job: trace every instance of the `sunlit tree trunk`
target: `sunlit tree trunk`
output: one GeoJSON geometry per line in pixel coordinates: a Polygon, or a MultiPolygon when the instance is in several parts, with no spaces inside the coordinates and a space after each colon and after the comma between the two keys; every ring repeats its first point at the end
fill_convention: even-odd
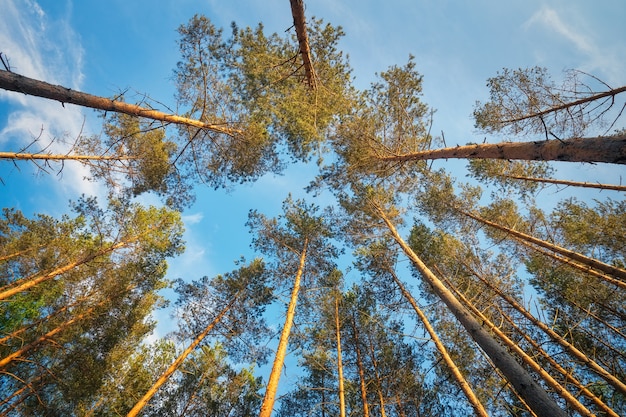
{"type": "Polygon", "coordinates": [[[313,65],[311,59],[311,54],[306,27],[306,22],[304,12],[304,7],[303,0],[290,0],[291,7],[294,24],[299,45],[300,53],[302,57],[306,78],[309,85],[312,89],[316,89],[316,77],[313,65]]]}
{"type": "Polygon", "coordinates": [[[401,237],[383,210],[372,201],[372,206],[386,225],[392,237],[411,261],[426,282],[430,284],[435,292],[442,300],[471,336],[489,357],[515,389],[525,400],[538,416],[543,417],[566,416],[566,414],[547,393],[544,389],[539,386],[528,373],[505,348],[498,343],[492,336],[443,284],[413,251],[410,247],[401,237]]]}
{"type": "Polygon", "coordinates": [[[506,142],[494,144],[477,144],[421,151],[410,153],[374,157],[382,162],[403,162],[440,159],[497,159],[520,160],[553,161],[586,162],[599,162],[619,164],[626,164],[626,135],[588,138],[577,138],[561,140],[549,140],[529,142],[506,142]]]}
{"type": "Polygon", "coordinates": [[[308,240],[305,238],[302,250],[300,254],[300,260],[298,269],[295,277],[284,325],[282,330],[273,364],[262,405],[260,410],[259,417],[270,417],[272,412],[275,400],[283,365],[285,360],[289,337],[293,323],[298,296],[301,284],[301,279],[304,271],[307,253],[308,240]]]}
{"type": "Polygon", "coordinates": [[[339,314],[339,294],[337,294],[335,298],[335,327],[336,333],[337,355],[338,386],[338,391],[340,410],[340,417],[346,417],[345,398],[344,382],[342,357],[341,338],[339,314]]]}
{"type": "Polygon", "coordinates": [[[626,191],[626,186],[621,185],[607,184],[586,182],[582,182],[563,180],[548,178],[542,178],[530,177],[507,175],[502,175],[502,177],[519,180],[545,183],[552,184],[586,188],[594,188],[608,190],[622,191],[626,191]]]}
{"type": "Polygon", "coordinates": [[[0,152],[0,159],[23,160],[63,160],[86,161],[121,161],[135,159],[134,157],[126,156],[108,156],[86,155],[62,154],[25,153],[11,152],[0,152]]]}
{"type": "Polygon", "coordinates": [[[382,388],[382,381],[380,375],[379,368],[374,350],[373,342],[371,339],[371,334],[368,334],[369,343],[369,347],[370,357],[372,361],[372,366],[374,371],[374,375],[376,379],[377,387],[376,391],[379,399],[380,413],[381,417],[386,417],[385,406],[385,402],[383,393],[382,388]]]}
{"type": "Polygon", "coordinates": [[[76,322],[80,321],[88,316],[99,306],[106,302],[102,301],[97,305],[89,308],[85,311],[44,334],[32,342],[24,346],[11,354],[0,360],[0,370],[3,369],[13,361],[22,357],[34,348],[58,334],[66,329],[76,322]]]}
{"type": "Polygon", "coordinates": [[[489,417],[489,415],[463,375],[449,354],[445,346],[440,339],[424,313],[419,306],[414,298],[405,287],[392,269],[387,268],[405,299],[407,300],[421,321],[447,366],[452,375],[464,393],[477,416],[484,417],[489,417]]]}
{"type": "Polygon", "coordinates": [[[96,96],[23,76],[9,71],[0,70],[0,88],[6,90],[45,98],[58,101],[62,103],[69,103],[98,110],[111,111],[171,123],[190,126],[230,135],[240,133],[239,131],[222,126],[174,115],[103,97],[96,96]]]}
{"type": "Polygon", "coordinates": [[[221,320],[230,309],[236,301],[237,297],[234,297],[228,304],[215,318],[193,341],[176,359],[165,371],[128,413],[126,417],[133,417],[138,415],[143,408],[156,393],[159,389],[181,365],[187,357],[202,341],[209,333],[221,320]]]}
{"type": "Polygon", "coordinates": [[[454,209],[458,212],[466,216],[500,231],[505,232],[514,237],[523,241],[531,243],[550,250],[575,261],[596,269],[621,279],[626,279],[626,270],[602,262],[597,260],[548,242],[493,222],[471,213],[463,211],[459,209],[454,209]]]}

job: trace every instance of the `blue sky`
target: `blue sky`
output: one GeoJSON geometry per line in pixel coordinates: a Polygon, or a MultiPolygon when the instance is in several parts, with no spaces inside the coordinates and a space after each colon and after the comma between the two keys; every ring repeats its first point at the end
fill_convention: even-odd
{"type": "MultiPolygon", "coordinates": [[[[517,68],[539,65],[547,67],[558,80],[561,70],[575,68],[591,73],[615,87],[626,84],[626,6],[622,0],[503,1],[387,0],[322,0],[306,2],[306,17],[314,16],[344,28],[346,35],[340,46],[349,56],[358,88],[367,88],[377,74],[392,65],[403,65],[411,53],[424,77],[424,101],[436,110],[433,133],[444,131],[448,145],[482,141],[470,118],[475,101],[487,99],[486,79],[504,67],[517,68]]],[[[245,1],[241,0],[113,0],[103,1],[39,0],[1,0],[0,50],[17,73],[103,96],[113,96],[126,88],[174,107],[172,73],[178,58],[176,28],[197,13],[205,14],[217,25],[227,29],[233,20],[241,27],[263,22],[268,32],[283,32],[293,25],[288,0],[245,1]]],[[[255,208],[269,215],[276,215],[289,191],[299,197],[316,170],[298,165],[288,170],[284,176],[266,176],[253,185],[238,186],[230,193],[199,187],[197,203],[185,212],[187,252],[171,263],[169,277],[193,279],[231,270],[235,258],[255,256],[248,247],[251,239],[245,226],[248,210],[255,208]]],[[[17,151],[41,133],[41,143],[63,136],[74,137],[80,132],[97,133],[100,129],[92,111],[0,90],[0,151],[17,151]]],[[[58,216],[68,210],[68,201],[82,193],[101,194],[99,185],[82,180],[86,172],[80,165],[66,164],[61,175],[37,173],[29,163],[0,162],[0,205],[19,208],[28,214],[42,212],[58,216]]],[[[619,183],[626,170],[617,166],[560,164],[561,178],[619,183]]],[[[463,164],[448,162],[446,166],[464,177],[463,164]]],[[[585,198],[597,198],[597,193],[584,191],[585,198]]]]}

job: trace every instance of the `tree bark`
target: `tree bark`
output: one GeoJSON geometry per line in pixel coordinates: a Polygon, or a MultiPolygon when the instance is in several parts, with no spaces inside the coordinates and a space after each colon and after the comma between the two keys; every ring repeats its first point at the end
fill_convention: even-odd
{"type": "Polygon", "coordinates": [[[626,164],[626,135],[619,136],[584,138],[576,138],[561,140],[551,140],[527,142],[506,142],[494,144],[478,144],[436,149],[403,154],[386,156],[375,156],[374,158],[382,162],[402,162],[439,159],[498,159],[521,160],[557,161],[580,162],[598,162],[618,164],[626,164]]]}
{"type": "Polygon", "coordinates": [[[302,56],[305,73],[308,84],[311,89],[316,89],[315,73],[311,59],[311,53],[307,34],[303,0],[290,0],[290,2],[296,35],[299,43],[300,52],[302,56]]]}
{"type": "Polygon", "coordinates": [[[298,296],[301,284],[301,279],[304,271],[307,253],[308,241],[305,237],[303,248],[300,254],[300,260],[298,269],[295,278],[285,321],[280,338],[265,394],[260,410],[259,417],[270,417],[272,413],[282,369],[285,360],[289,336],[294,319],[298,296]]]}
{"type": "Polygon", "coordinates": [[[391,236],[401,248],[421,275],[432,287],[434,291],[446,305],[467,331],[472,338],[483,350],[509,382],[539,417],[554,417],[558,416],[565,417],[566,414],[547,393],[544,389],[537,384],[530,375],[503,346],[498,343],[492,336],[443,284],[413,251],[407,243],[402,239],[397,230],[381,208],[372,202],[374,208],[389,230],[391,236]]]}
{"type": "Polygon", "coordinates": [[[4,70],[0,70],[0,88],[8,90],[58,101],[62,103],[68,103],[90,108],[106,111],[111,111],[171,123],[199,128],[232,136],[242,132],[216,124],[212,124],[154,110],[123,102],[89,94],[30,78],[4,70]]]}
{"type": "Polygon", "coordinates": [[[449,369],[452,375],[464,393],[473,409],[476,416],[483,417],[489,417],[489,415],[463,375],[449,354],[445,346],[440,339],[423,311],[420,308],[412,295],[406,289],[395,273],[389,267],[388,272],[390,272],[393,279],[404,297],[409,303],[422,322],[425,328],[449,369]]]}
{"type": "Polygon", "coordinates": [[[214,319],[193,341],[176,359],[157,380],[136,404],[132,408],[127,415],[127,417],[134,417],[138,415],[143,408],[156,393],[159,389],[181,365],[187,357],[202,341],[209,333],[222,319],[225,315],[232,307],[238,296],[237,294],[218,315],[214,319]]]}
{"type": "Polygon", "coordinates": [[[28,153],[6,152],[0,152],[0,159],[27,160],[64,160],[87,161],[122,161],[136,159],[135,157],[125,156],[108,156],[86,155],[56,154],[34,154],[28,153]]]}

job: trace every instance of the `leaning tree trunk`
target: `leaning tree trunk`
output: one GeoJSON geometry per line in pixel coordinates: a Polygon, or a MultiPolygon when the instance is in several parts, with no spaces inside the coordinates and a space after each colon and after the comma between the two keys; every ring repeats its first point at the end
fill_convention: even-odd
{"type": "Polygon", "coordinates": [[[573,181],[548,178],[529,177],[510,175],[498,175],[501,177],[511,179],[527,181],[532,182],[540,182],[550,184],[570,186],[574,187],[589,188],[595,188],[605,190],[626,191],[626,186],[621,185],[584,182],[573,181]]]}
{"type": "Polygon", "coordinates": [[[369,408],[367,396],[367,390],[365,378],[365,374],[361,351],[359,345],[359,336],[355,316],[353,311],[352,315],[352,319],[351,323],[352,327],[355,350],[357,362],[357,367],[359,376],[360,388],[361,399],[363,404],[363,417],[369,417],[369,408]]]}
{"type": "Polygon", "coordinates": [[[195,127],[233,136],[241,133],[239,130],[228,128],[218,124],[212,124],[154,110],[123,102],[89,94],[30,78],[4,70],[0,70],[0,88],[8,90],[58,101],[62,103],[68,103],[90,108],[106,111],[111,111],[171,123],[195,127]]]}
{"type": "Polygon", "coordinates": [[[620,279],[626,280],[626,270],[605,263],[551,243],[493,222],[471,213],[454,208],[457,212],[500,231],[505,232],[516,238],[542,247],[566,257],[574,261],[579,262],[590,267],[606,273],[620,279]]]}
{"type": "Polygon", "coordinates": [[[275,400],[282,369],[285,360],[289,336],[294,319],[298,296],[301,284],[301,279],[304,271],[307,253],[308,241],[305,237],[303,248],[300,254],[300,260],[298,269],[295,277],[292,291],[284,325],[281,334],[277,350],[268,382],[264,398],[260,410],[259,417],[270,417],[272,412],[275,400]]]}
{"type": "Polygon", "coordinates": [[[181,365],[187,357],[202,341],[209,333],[222,319],[232,307],[238,296],[237,294],[220,312],[213,320],[193,341],[178,357],[166,370],[127,414],[127,417],[134,417],[138,415],[143,408],[156,393],[159,389],[181,365]]]}
{"type": "Polygon", "coordinates": [[[404,297],[409,303],[422,322],[425,328],[443,359],[452,375],[464,393],[473,409],[476,416],[483,417],[489,417],[489,415],[480,401],[448,352],[445,346],[440,339],[423,311],[420,308],[414,298],[404,286],[393,270],[388,269],[396,284],[404,297]]]}
{"type": "MultiPolygon", "coordinates": [[[[594,417],[594,414],[589,410],[560,383],[553,378],[543,367],[521,348],[502,331],[485,315],[475,306],[448,281],[444,278],[448,285],[466,307],[492,331],[506,345],[521,358],[523,362],[527,365],[543,378],[550,387],[570,404],[581,416],[594,417]]],[[[612,417],[619,417],[576,379],[565,371],[565,377],[582,392],[612,417]]],[[[518,328],[519,333],[528,341],[531,340],[531,344],[535,343],[531,338],[526,339],[527,335],[518,328]]],[[[564,368],[554,362],[550,362],[559,371],[564,368]]]]}
{"type": "MultiPolygon", "coordinates": [[[[513,298],[505,293],[482,276],[470,268],[471,274],[477,277],[480,281],[503,299],[516,310],[532,323],[540,329],[557,343],[567,350],[572,356],[582,363],[586,365],[595,373],[604,379],[616,389],[626,396],[626,384],[613,375],[569,342],[550,327],[536,318],[524,307],[513,298]]],[[[469,267],[465,263],[464,267],[469,267]]]]}
{"type": "Polygon", "coordinates": [[[494,144],[477,144],[421,151],[403,154],[384,156],[372,156],[380,162],[402,162],[439,159],[496,159],[519,160],[557,161],[580,162],[598,162],[618,164],[626,164],[626,134],[617,136],[584,138],[576,138],[561,140],[550,140],[527,142],[506,142],[494,144]]]}
{"type": "Polygon", "coordinates": [[[434,291],[468,332],[471,337],[483,350],[495,365],[539,417],[547,417],[566,416],[566,414],[540,385],[536,383],[527,371],[517,361],[508,350],[499,344],[493,337],[445,286],[414,252],[402,238],[383,210],[377,205],[373,203],[373,207],[387,227],[392,237],[401,248],[421,275],[425,281],[431,285],[434,291]]]}

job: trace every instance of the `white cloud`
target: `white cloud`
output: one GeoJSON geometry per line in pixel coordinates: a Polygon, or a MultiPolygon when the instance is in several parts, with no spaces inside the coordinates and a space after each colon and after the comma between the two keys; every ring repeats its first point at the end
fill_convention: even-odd
{"type": "Polygon", "coordinates": [[[596,49],[593,44],[592,40],[588,37],[584,36],[581,32],[567,25],[561,18],[557,11],[544,5],[540,10],[535,13],[523,26],[527,29],[533,25],[538,24],[547,27],[566,39],[570,42],[580,51],[587,54],[591,54],[596,49]]]}
{"type": "Polygon", "coordinates": [[[194,214],[188,215],[183,216],[182,219],[186,225],[190,225],[197,224],[201,222],[203,218],[203,213],[199,212],[194,214]]]}
{"type": "MultiPolygon", "coordinates": [[[[3,23],[0,27],[0,44],[4,58],[8,60],[11,70],[19,74],[79,90],[83,79],[82,66],[83,49],[80,44],[80,39],[71,27],[67,19],[50,19],[36,1],[0,0],[0,8],[3,12],[3,23]]],[[[44,148],[52,142],[47,151],[61,153],[67,151],[69,144],[82,133],[90,133],[85,127],[85,117],[81,108],[26,95],[12,92],[0,91],[0,99],[10,104],[6,126],[0,126],[0,143],[2,150],[18,151],[33,142],[34,138],[39,137],[39,141],[28,149],[35,152],[44,148]]],[[[63,194],[98,194],[98,186],[94,183],[83,180],[88,174],[88,169],[78,163],[68,163],[63,166],[63,177],[61,181],[52,181],[63,194]]]]}

